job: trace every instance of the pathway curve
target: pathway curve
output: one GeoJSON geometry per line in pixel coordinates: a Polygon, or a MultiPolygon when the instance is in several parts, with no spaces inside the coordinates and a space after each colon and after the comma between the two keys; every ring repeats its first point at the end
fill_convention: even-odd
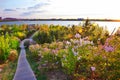
{"type": "Polygon", "coordinates": [[[28,41],[32,42],[30,41],[33,41],[31,37],[30,39],[26,39],[21,42],[20,47],[21,49],[18,61],[16,73],[15,74],[13,80],[36,80],[36,78],[28,62],[26,58],[26,53],[24,45],[24,42],[28,41]]]}

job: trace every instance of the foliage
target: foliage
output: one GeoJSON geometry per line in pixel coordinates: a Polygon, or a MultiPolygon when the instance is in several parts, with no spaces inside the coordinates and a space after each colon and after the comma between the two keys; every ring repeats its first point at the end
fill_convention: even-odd
{"type": "Polygon", "coordinates": [[[70,49],[69,47],[68,52],[67,54],[64,54],[64,58],[61,59],[62,67],[66,69],[65,72],[68,74],[74,74],[76,62],[77,62],[77,57],[73,55],[75,54],[73,53],[71,47],[70,49]]]}
{"type": "Polygon", "coordinates": [[[19,42],[17,38],[11,36],[11,38],[7,33],[5,37],[3,34],[0,38],[0,61],[4,61],[7,60],[9,54],[11,49],[17,49],[19,45],[19,42]]]}
{"type": "Polygon", "coordinates": [[[9,41],[9,37],[6,37],[6,38],[3,36],[1,36],[0,39],[0,61],[5,61],[7,58],[9,54],[10,48],[9,41]]]}
{"type": "Polygon", "coordinates": [[[99,26],[99,25],[94,23],[88,22],[89,23],[84,23],[80,25],[74,25],[70,27],[63,26],[57,25],[49,25],[51,26],[46,25],[42,25],[40,26],[38,34],[36,34],[33,38],[36,42],[37,40],[37,43],[41,44],[46,43],[50,43],[56,41],[71,40],[69,39],[74,38],[74,36],[77,32],[78,33],[80,34],[82,38],[87,37],[89,37],[89,40],[93,41],[97,46],[97,40],[100,39],[102,43],[103,44],[104,44],[106,39],[109,35],[108,31],[104,28],[99,26]]]}
{"type": "Polygon", "coordinates": [[[40,50],[40,46],[37,44],[33,45],[31,45],[30,44],[29,49],[32,54],[33,58],[37,58],[38,56],[38,51],[40,50]]]}
{"type": "Polygon", "coordinates": [[[56,40],[61,41],[66,39],[70,39],[72,36],[72,32],[70,35],[69,31],[70,33],[70,29],[68,27],[57,25],[58,26],[50,25],[49,27],[45,25],[44,25],[42,26],[41,26],[39,31],[33,38],[37,43],[41,44],[46,43],[50,43],[56,41],[56,40]]]}
{"type": "MultiPolygon", "coordinates": [[[[120,45],[118,44],[120,40],[120,39],[119,35],[113,35],[109,37],[106,36],[104,43],[98,39],[96,42],[91,41],[88,36],[84,37],[78,33],[76,33],[74,37],[68,41],[58,42],[46,43],[42,44],[40,50],[39,49],[38,54],[40,57],[40,61],[39,65],[44,65],[45,69],[45,70],[54,69],[58,68],[56,69],[62,68],[63,71],[70,76],[71,79],[77,79],[75,80],[82,79],[86,79],[107,80],[111,80],[109,79],[115,80],[119,79],[120,71],[120,63],[119,59],[120,53],[119,55],[120,51],[119,49],[120,45]],[[57,63],[59,67],[57,67],[55,68],[56,65],[53,65],[57,63]]],[[[39,69],[42,70],[42,68],[39,69]]]]}
{"type": "Polygon", "coordinates": [[[26,37],[26,34],[22,32],[17,32],[13,34],[15,35],[15,36],[22,40],[26,37]]]}
{"type": "Polygon", "coordinates": [[[12,80],[14,76],[17,66],[17,60],[14,62],[10,62],[5,65],[3,70],[0,74],[2,75],[2,79],[0,80],[12,80]]]}
{"type": "Polygon", "coordinates": [[[17,50],[10,50],[10,54],[9,54],[8,58],[10,61],[14,61],[18,58],[18,54],[17,50]]]}

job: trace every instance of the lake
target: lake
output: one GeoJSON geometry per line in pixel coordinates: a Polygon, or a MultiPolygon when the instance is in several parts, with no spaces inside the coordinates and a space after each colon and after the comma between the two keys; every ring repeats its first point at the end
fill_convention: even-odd
{"type": "MultiPolygon", "coordinates": [[[[73,25],[78,25],[82,23],[84,21],[12,21],[8,22],[0,22],[0,25],[6,24],[10,25],[15,24],[19,25],[24,24],[45,24],[52,25],[50,24],[57,25],[62,25],[66,26],[73,25]]],[[[117,31],[118,27],[120,27],[120,22],[108,22],[104,21],[106,22],[102,21],[92,21],[92,23],[95,23],[102,27],[105,27],[103,28],[107,27],[108,31],[111,33],[114,29],[115,27],[117,31]]]]}

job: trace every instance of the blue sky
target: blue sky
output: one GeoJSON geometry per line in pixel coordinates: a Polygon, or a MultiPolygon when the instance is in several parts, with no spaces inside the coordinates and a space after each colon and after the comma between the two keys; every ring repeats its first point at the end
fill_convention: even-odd
{"type": "Polygon", "coordinates": [[[119,0],[0,0],[0,16],[3,17],[7,17],[24,18],[88,18],[86,17],[93,18],[109,18],[120,19],[120,14],[119,7],[120,9],[119,0]]]}

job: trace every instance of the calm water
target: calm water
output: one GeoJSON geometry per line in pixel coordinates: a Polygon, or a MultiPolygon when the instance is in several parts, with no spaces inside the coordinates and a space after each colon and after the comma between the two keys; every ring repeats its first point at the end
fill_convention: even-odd
{"type": "MultiPolygon", "coordinates": [[[[50,25],[51,24],[58,25],[62,25],[66,26],[71,25],[80,25],[78,24],[82,23],[82,21],[13,21],[9,22],[0,22],[0,25],[5,24],[9,24],[10,25],[15,24],[19,25],[24,24],[46,24],[50,25]]],[[[112,32],[115,27],[117,31],[118,26],[119,28],[120,26],[120,22],[104,22],[96,21],[92,23],[97,23],[99,26],[104,27],[108,27],[106,28],[110,31],[108,32],[112,32]]]]}

